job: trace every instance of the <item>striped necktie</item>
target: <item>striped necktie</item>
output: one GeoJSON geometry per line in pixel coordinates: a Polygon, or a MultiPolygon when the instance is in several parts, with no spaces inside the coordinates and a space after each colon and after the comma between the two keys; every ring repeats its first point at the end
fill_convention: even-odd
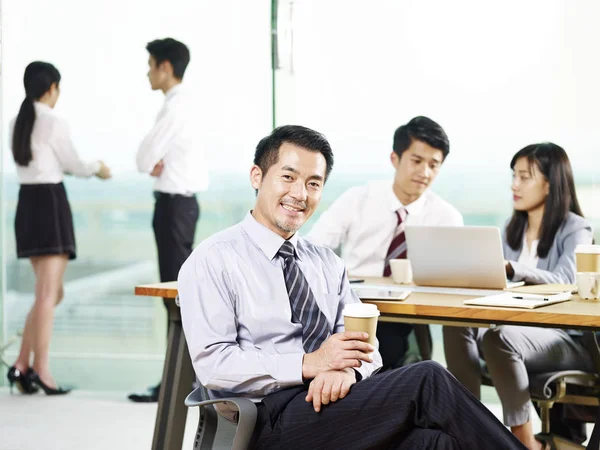
{"type": "Polygon", "coordinates": [[[407,255],[407,248],[405,236],[405,224],[408,213],[405,208],[401,208],[396,211],[397,219],[397,225],[394,236],[390,244],[385,260],[383,276],[387,277],[391,275],[390,260],[393,259],[405,259],[407,255]]]}
{"type": "Polygon", "coordinates": [[[329,337],[330,333],[330,328],[326,318],[319,308],[315,300],[312,292],[305,277],[297,264],[295,256],[295,250],[293,244],[286,240],[281,247],[277,254],[284,259],[284,277],[291,307],[293,322],[302,324],[302,337],[303,347],[306,353],[310,353],[320,348],[323,341],[329,337]]]}

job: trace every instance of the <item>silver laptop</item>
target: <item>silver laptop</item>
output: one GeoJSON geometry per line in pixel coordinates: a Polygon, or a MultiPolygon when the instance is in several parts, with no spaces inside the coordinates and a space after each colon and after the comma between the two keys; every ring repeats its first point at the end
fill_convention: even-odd
{"type": "Polygon", "coordinates": [[[451,227],[407,226],[405,231],[408,251],[408,258],[411,262],[414,283],[418,285],[452,287],[500,289],[512,288],[523,284],[509,282],[506,277],[500,231],[497,227],[477,226],[451,227]]]}

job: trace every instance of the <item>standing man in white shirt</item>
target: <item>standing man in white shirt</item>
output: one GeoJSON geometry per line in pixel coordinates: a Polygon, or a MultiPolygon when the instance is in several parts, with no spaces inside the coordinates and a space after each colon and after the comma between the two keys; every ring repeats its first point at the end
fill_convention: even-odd
{"type": "MultiPolygon", "coordinates": [[[[182,82],[184,74],[190,60],[190,54],[186,45],[171,38],[150,41],[146,48],[150,55],[148,76],[152,90],[161,90],[165,95],[165,102],[157,118],[155,125],[143,141],[138,151],[136,159],[138,170],[157,178],[154,187],[155,204],[153,226],[157,246],[160,277],[161,282],[176,280],[180,267],[191,253],[199,214],[199,207],[195,194],[206,189],[208,185],[208,176],[203,152],[197,138],[197,123],[194,119],[194,106],[193,101],[182,82]]],[[[149,394],[133,394],[128,397],[135,402],[157,402],[160,386],[150,389],[149,394]]],[[[165,300],[165,307],[169,307],[170,303],[165,300]]]]}
{"type": "MultiPolygon", "coordinates": [[[[371,182],[363,186],[351,188],[336,200],[320,217],[307,237],[313,243],[334,249],[341,248],[341,254],[350,275],[368,277],[390,276],[389,259],[407,258],[408,250],[404,235],[405,225],[450,226],[463,226],[463,217],[455,208],[428,189],[435,179],[449,152],[449,140],[442,127],[428,117],[418,116],[395,131],[392,152],[390,158],[395,171],[393,182],[385,181],[371,182]]],[[[377,328],[384,369],[400,365],[408,348],[408,337],[413,325],[382,322],[377,328]]]]}

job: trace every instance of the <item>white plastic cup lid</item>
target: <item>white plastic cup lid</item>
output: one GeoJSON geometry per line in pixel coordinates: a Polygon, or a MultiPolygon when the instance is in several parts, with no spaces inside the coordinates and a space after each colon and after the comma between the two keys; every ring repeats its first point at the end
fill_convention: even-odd
{"type": "Polygon", "coordinates": [[[347,305],[346,304],[342,313],[345,316],[352,317],[367,318],[376,317],[380,315],[376,305],[367,303],[352,303],[347,305]]]}
{"type": "Polygon", "coordinates": [[[575,253],[588,254],[600,254],[600,245],[595,245],[591,244],[587,245],[583,244],[580,244],[576,246],[575,253]]]}

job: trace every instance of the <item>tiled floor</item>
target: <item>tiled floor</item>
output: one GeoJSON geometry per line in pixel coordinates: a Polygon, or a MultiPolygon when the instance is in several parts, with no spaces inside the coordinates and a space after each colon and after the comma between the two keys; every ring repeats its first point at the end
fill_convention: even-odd
{"type": "MultiPolygon", "coordinates": [[[[151,448],[153,428],[156,412],[156,404],[135,404],[127,400],[125,393],[84,392],[77,391],[63,397],[10,395],[7,388],[0,390],[0,450],[32,450],[42,448],[50,450],[91,450],[110,449],[147,450],[151,448]]],[[[191,449],[198,414],[196,410],[190,410],[187,422],[184,447],[191,449]]]]}

